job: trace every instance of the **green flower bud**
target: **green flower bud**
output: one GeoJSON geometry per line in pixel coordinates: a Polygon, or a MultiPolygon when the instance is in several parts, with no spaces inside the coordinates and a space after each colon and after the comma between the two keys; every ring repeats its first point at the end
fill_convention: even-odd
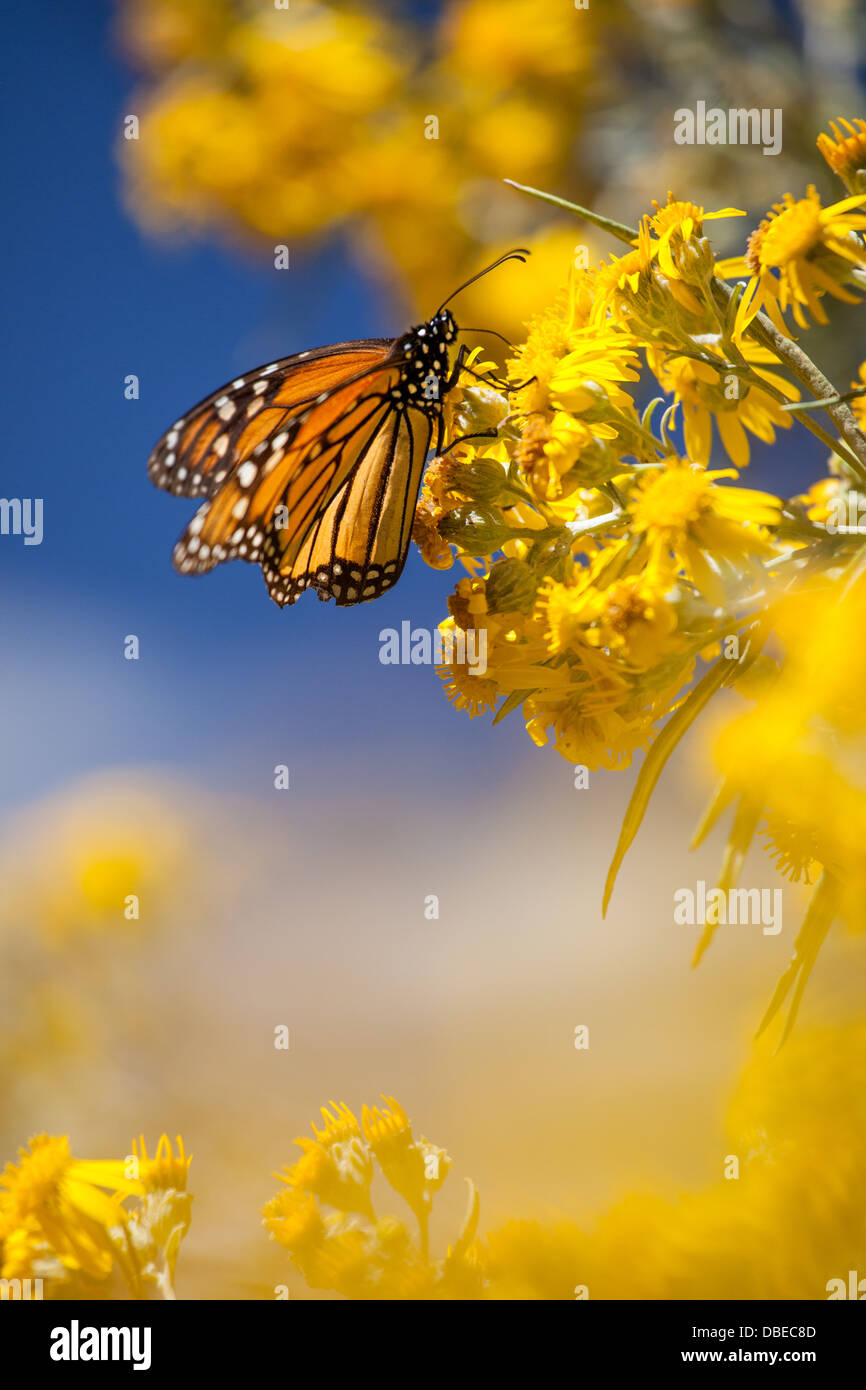
{"type": "Polygon", "coordinates": [[[504,467],[494,460],[478,458],[469,463],[458,463],[450,475],[455,490],[475,501],[490,504],[500,498],[507,486],[507,475],[504,467]]]}
{"type": "Polygon", "coordinates": [[[493,565],[487,578],[485,589],[489,612],[528,612],[534,604],[538,587],[537,581],[529,565],[523,560],[515,558],[503,558],[493,565]]]}
{"type": "Polygon", "coordinates": [[[503,520],[500,512],[483,508],[461,507],[447,514],[440,523],[439,531],[444,540],[457,545],[466,553],[473,556],[489,555],[501,547],[513,534],[512,529],[503,520]]]}

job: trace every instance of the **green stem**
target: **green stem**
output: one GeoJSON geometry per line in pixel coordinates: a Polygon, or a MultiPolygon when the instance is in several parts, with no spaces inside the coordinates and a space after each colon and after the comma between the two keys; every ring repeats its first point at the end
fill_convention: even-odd
{"type": "Polygon", "coordinates": [[[639,233],[624,224],[605,217],[589,209],[556,196],[518,183],[510,179],[504,179],[505,183],[522,192],[567,211],[611,234],[634,248],[639,233]]]}

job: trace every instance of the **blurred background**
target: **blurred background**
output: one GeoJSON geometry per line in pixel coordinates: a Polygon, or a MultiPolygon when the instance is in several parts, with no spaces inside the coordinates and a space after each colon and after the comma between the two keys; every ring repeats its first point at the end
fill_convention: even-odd
{"type": "MultiPolygon", "coordinates": [[[[717,1179],[725,1152],[724,1107],[802,915],[803,889],[786,887],[786,927],[778,937],[745,927],[721,932],[697,973],[688,968],[698,930],[672,925],[673,891],[716,876],[721,839],[690,857],[688,837],[713,782],[700,729],[670,767],[603,923],[599,900],[633,775],[596,774],[578,791],[569,764],[532,748],[517,722],[469,721],[447,703],[433,669],[379,665],[380,630],[439,623],[454,578],[429,571],[413,551],[398,589],[374,603],[343,611],[308,599],[281,613],[268,599],[258,570],[238,563],[197,581],[173,573],[170,552],[193,507],[151,489],[144,466],[154,441],[192,402],[250,367],[322,342],[398,333],[504,246],[528,243],[537,254],[461,299],[461,319],[511,334],[563,284],[577,243],[596,260],[616,247],[503,185],[506,177],[550,190],[632,224],[669,188],[710,208],[737,204],[751,217],[721,224],[717,247],[732,255],[775,198],[811,183],[837,197],[813,144],[830,117],[863,115],[860,5],[616,0],[581,12],[562,0],[357,5],[158,0],[69,8],[51,0],[7,17],[7,182],[18,191],[6,209],[8,396],[3,495],[44,498],[44,543],[1,537],[3,694],[0,854],[3,1029],[0,1160],[39,1130],[68,1134],[81,1157],[123,1155],[134,1133],[182,1132],[193,1159],[194,1220],[177,1277],[180,1297],[270,1297],[288,1262],[260,1229],[258,1211],[318,1106],[332,1097],[358,1109],[390,1093],[481,1189],[483,1230],[515,1215],[592,1221],[623,1193],[645,1187],[669,1198],[717,1179]],[[784,153],[674,145],[673,109],[707,104],[784,108],[784,153]],[[289,1053],[272,1046],[278,1024],[292,1029],[289,1053]],[[290,789],[274,790],[274,765],[290,767],[290,789]],[[590,1050],[574,1050],[576,1025],[590,1026],[590,1050]],[[123,918],[128,893],[140,895],[140,919],[123,918]],[[424,918],[426,895],[439,895],[439,920],[424,918]],[[291,269],[274,269],[275,246],[285,244],[291,269]],[[127,636],[139,638],[139,660],[123,658],[127,636]],[[123,138],[128,115],[139,117],[139,139],[123,138]],[[139,377],[139,399],[124,399],[128,375],[139,377]]],[[[865,969],[843,938],[822,955],[802,1011],[804,1025],[858,1016],[865,969]]],[[[794,430],[771,452],[757,446],[747,482],[791,495],[825,470],[821,446],[794,430]]],[[[832,374],[859,362],[852,309],[839,305],[832,331],[810,330],[810,348],[832,374]]],[[[456,1182],[442,1196],[440,1247],[453,1237],[466,1197],[456,1182]]],[[[758,856],[744,881],[776,888],[772,865],[758,856]]],[[[290,1274],[293,1295],[315,1296],[290,1274]]]]}

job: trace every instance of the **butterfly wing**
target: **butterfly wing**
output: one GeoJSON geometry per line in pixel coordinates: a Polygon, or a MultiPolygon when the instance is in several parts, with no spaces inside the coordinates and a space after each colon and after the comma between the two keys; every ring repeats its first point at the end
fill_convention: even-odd
{"type": "Polygon", "coordinates": [[[315,587],[322,598],[334,597],[339,607],[375,599],[398,580],[404,566],[410,541],[415,504],[436,418],[412,409],[389,410],[380,421],[374,417],[349,477],[303,537],[276,530],[263,567],[270,594],[279,605],[292,604],[307,587],[315,587]]]}
{"type": "Polygon", "coordinates": [[[442,418],[438,385],[432,400],[425,399],[430,367],[445,372],[448,355],[419,328],[397,340],[365,340],[299,354],[245,375],[208,397],[170,429],[152,453],[148,469],[153,482],[174,494],[204,499],[173,551],[174,566],[182,573],[205,573],[223,561],[238,558],[261,565],[270,594],[280,606],[293,603],[309,587],[345,606],[375,598],[396,582],[406,562],[415,503],[431,438],[441,439],[442,418]]]}
{"type": "Polygon", "coordinates": [[[254,370],[212,393],[172,426],[154,448],[147,466],[152,483],[176,496],[212,498],[231,473],[275,437],[286,428],[297,429],[297,418],[322,395],[380,366],[391,347],[391,339],[373,339],[325,347],[287,357],[254,370]]]}

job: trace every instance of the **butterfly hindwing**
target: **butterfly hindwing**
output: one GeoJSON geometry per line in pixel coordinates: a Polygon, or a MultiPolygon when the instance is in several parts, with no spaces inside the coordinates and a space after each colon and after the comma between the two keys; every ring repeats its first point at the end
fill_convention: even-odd
{"type": "Polygon", "coordinates": [[[416,499],[435,421],[414,410],[392,411],[369,436],[349,477],[321,514],[300,547],[292,542],[281,547],[276,531],[277,557],[263,565],[270,594],[279,605],[293,603],[309,586],[317,589],[321,597],[333,597],[339,607],[374,599],[396,583],[406,562],[416,499]]]}

